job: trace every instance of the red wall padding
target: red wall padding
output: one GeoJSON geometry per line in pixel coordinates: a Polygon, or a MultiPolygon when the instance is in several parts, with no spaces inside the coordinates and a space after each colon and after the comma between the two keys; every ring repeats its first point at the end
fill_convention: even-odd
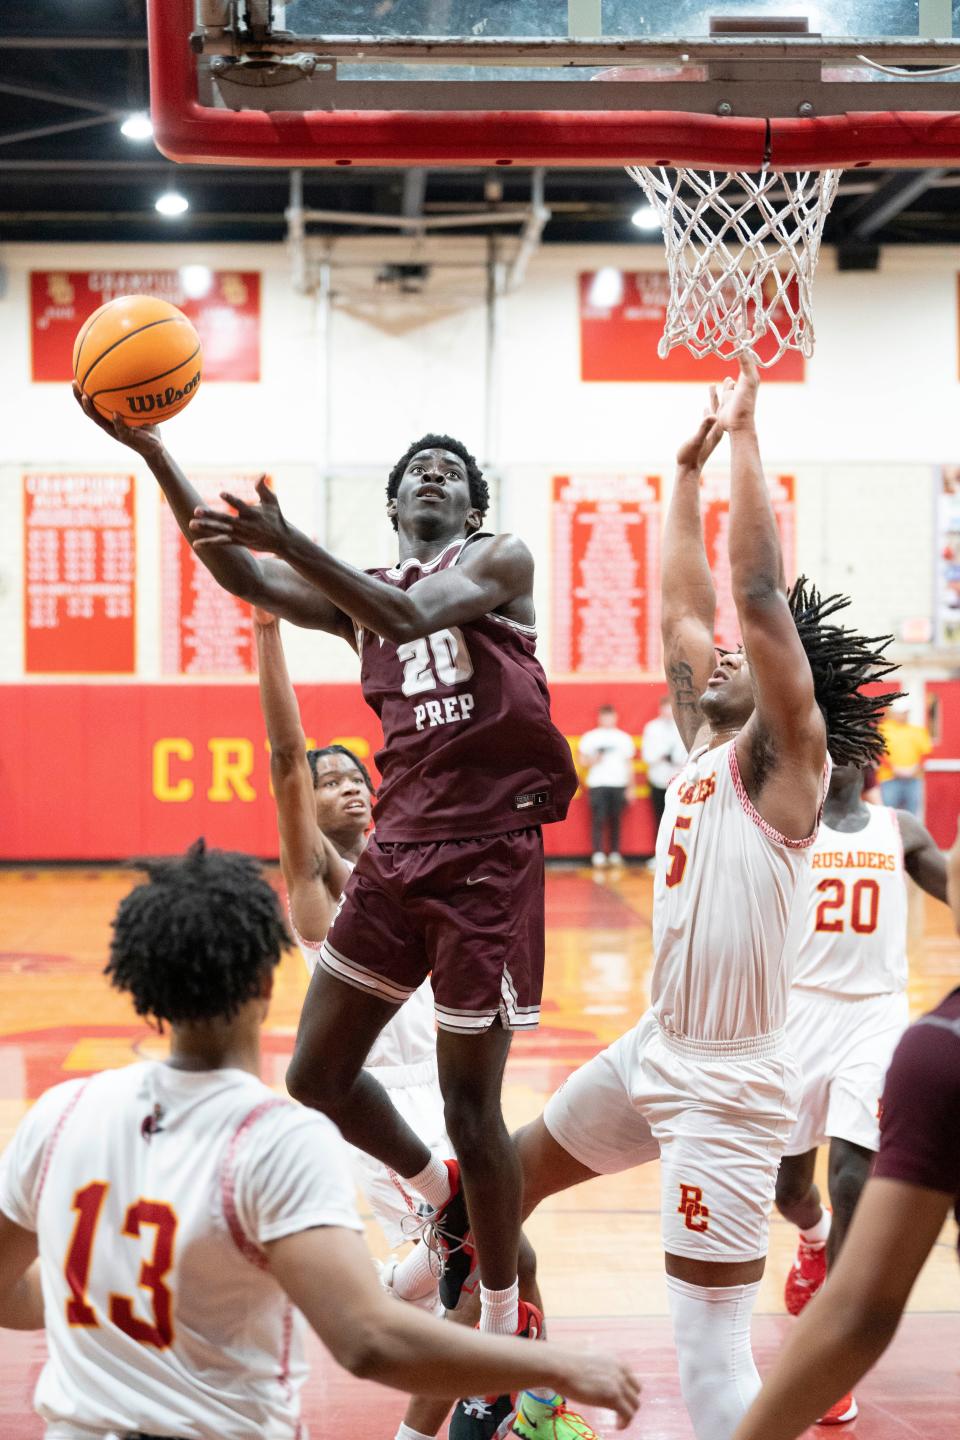
{"type": "MultiPolygon", "coordinates": [[[[177,852],[202,833],[210,843],[267,857],[276,856],[276,835],[263,722],[254,685],[27,685],[0,686],[0,860],[118,860],[141,854],[177,852]],[[163,746],[183,744],[163,761],[163,746]]],[[[576,738],[594,723],[598,705],[609,700],[618,706],[621,726],[638,735],[664,689],[656,683],[619,683],[611,687],[561,682],[552,687],[554,718],[567,737],[576,738]]],[[[354,684],[297,687],[307,733],[318,743],[357,737],[377,749],[380,728],[354,684]]],[[[952,843],[960,797],[960,774],[930,775],[927,786],[927,824],[942,847],[952,843]]],[[[545,829],[547,852],[552,855],[583,856],[590,850],[588,807],[582,792],[574,799],[567,821],[545,829]]],[[[930,686],[940,699],[941,735],[937,757],[960,756],[960,680],[930,686]]],[[[631,804],[624,825],[623,846],[625,854],[650,854],[654,844],[649,803],[643,796],[631,804]]]]}

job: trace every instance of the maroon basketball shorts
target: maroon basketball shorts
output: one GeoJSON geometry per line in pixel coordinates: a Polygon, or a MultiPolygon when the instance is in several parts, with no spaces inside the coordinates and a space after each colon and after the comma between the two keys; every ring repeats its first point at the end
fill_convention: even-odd
{"type": "Polygon", "coordinates": [[[536,827],[490,837],[422,843],[382,842],[373,837],[360,859],[320,953],[320,964],[337,978],[400,1006],[431,973],[438,1026],[453,1033],[482,1033],[498,1016],[505,1029],[533,1029],[538,1025],[544,962],[544,866],[542,833],[536,827]]]}

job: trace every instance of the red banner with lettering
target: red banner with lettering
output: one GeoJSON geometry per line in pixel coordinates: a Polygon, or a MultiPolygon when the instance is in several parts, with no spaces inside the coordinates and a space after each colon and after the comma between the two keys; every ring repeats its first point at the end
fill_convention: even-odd
{"type": "MultiPolygon", "coordinates": [[[[0,729],[0,859],[115,859],[180,851],[202,834],[211,844],[273,858],[277,853],[276,817],[269,781],[269,757],[256,684],[230,683],[15,685],[2,687],[5,723],[0,729]]],[[[379,724],[355,683],[296,686],[309,744],[345,743],[369,764],[382,741],[379,724]]],[[[575,751],[579,736],[594,725],[600,695],[596,686],[562,682],[551,687],[554,718],[575,751]]],[[[574,799],[566,822],[544,827],[546,850],[552,856],[590,853],[589,805],[582,793],[574,799]]],[[[615,691],[621,724],[639,737],[644,723],[655,714],[662,683],[620,683],[615,691]]],[[[637,768],[638,794],[625,815],[623,845],[626,854],[649,854],[653,847],[652,819],[641,768],[637,768]]]]}
{"type": "MultiPolygon", "coordinates": [[[[608,270],[580,273],[579,284],[581,379],[585,382],[684,382],[713,383],[736,371],[736,362],[709,355],[699,360],[683,346],[674,347],[663,360],[657,350],[664,329],[670,286],[667,271],[631,271],[608,270]]],[[[805,360],[801,352],[789,349],[764,375],[764,383],[801,382],[805,379],[805,360]]],[[[773,337],[762,337],[757,344],[758,357],[766,359],[776,352],[773,337]]],[[[798,299],[796,278],[788,285],[788,295],[795,309],[798,299]]]]}
{"type": "MultiPolygon", "coordinates": [[[[740,629],[732,594],[729,552],[729,477],[721,475],[707,475],[702,482],[702,509],[705,547],[717,594],[717,610],[715,632],[717,643],[725,649],[736,649],[741,642],[740,629]]],[[[795,478],[791,475],[778,475],[769,480],[771,500],[778,529],[788,583],[792,583],[796,574],[796,543],[795,478]]]]}
{"type": "Polygon", "coordinates": [[[24,584],[25,670],[27,674],[132,674],[135,668],[135,484],[133,476],[29,473],[23,476],[24,514],[24,584]]]}
{"type": "Polygon", "coordinates": [[[33,381],[72,381],[72,349],[78,329],[97,308],[120,295],[142,294],[163,298],[181,309],[198,329],[203,351],[203,382],[260,380],[260,272],[214,271],[202,265],[188,265],[177,270],[64,272],[33,271],[30,278],[33,381]]]}
{"type": "Polygon", "coordinates": [[[660,478],[656,476],[591,476],[554,477],[552,524],[553,556],[553,671],[558,674],[596,677],[648,674],[658,671],[661,663],[660,630],[660,478]]]}
{"type": "MultiPolygon", "coordinates": [[[[184,539],[170,508],[161,496],[161,665],[163,675],[204,677],[253,675],[257,669],[250,605],[221,588],[184,539]]],[[[257,474],[191,478],[205,503],[227,509],[219,495],[225,490],[243,500],[256,501],[257,474]]]]}

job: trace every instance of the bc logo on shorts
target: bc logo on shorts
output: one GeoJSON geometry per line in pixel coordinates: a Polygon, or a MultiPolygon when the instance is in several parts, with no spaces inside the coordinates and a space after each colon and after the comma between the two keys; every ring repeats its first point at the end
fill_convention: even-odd
{"type": "Polygon", "coordinates": [[[698,1232],[706,1232],[709,1227],[709,1208],[703,1204],[703,1193],[701,1187],[681,1183],[679,1188],[681,1193],[678,1213],[684,1214],[686,1228],[698,1232]]]}

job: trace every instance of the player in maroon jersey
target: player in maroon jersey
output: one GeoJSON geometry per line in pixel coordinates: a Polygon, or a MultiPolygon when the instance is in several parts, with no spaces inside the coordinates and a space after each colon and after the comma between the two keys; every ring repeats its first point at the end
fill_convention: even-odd
{"type": "Polygon", "coordinates": [[[551,722],[545,676],[534,655],[533,556],[518,537],[481,532],[489,492],[478,465],[460,442],[429,434],[410,447],[390,473],[387,511],[400,537],[397,566],[361,573],[291,527],[264,481],[255,506],[223,494],[234,514],[208,509],[166,451],[158,429],[107,422],[81,401],[91,420],[145,457],[184,532],[218,582],[231,592],[300,625],[340,635],[360,653],[363,695],[381,719],[385,745],[375,758],[383,780],[375,811],[376,833],[358,865],[311,981],[287,1083],[293,1095],[334,1118],[346,1138],[396,1170],[439,1212],[437,1232],[453,1295],[469,1262],[458,1243],[467,1229],[466,1195],[481,1274],[482,1328],[508,1333],[526,1328],[531,1314],[516,1298],[521,1174],[500,1110],[501,1080],[513,1031],[538,1024],[544,945],[542,824],[563,818],[577,781],[568,745],[551,722]],[[439,1023],[438,1060],[447,1124],[460,1166],[431,1155],[361,1066],[377,1034],[430,972],[439,1023]]]}

